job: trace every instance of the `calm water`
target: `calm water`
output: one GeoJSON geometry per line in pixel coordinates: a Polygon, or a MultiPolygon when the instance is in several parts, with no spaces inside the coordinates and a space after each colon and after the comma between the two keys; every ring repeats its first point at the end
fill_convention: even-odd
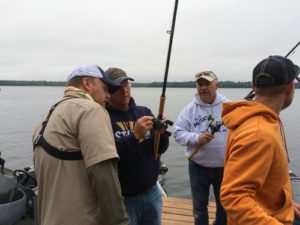
{"type": "MultiPolygon", "coordinates": [[[[0,150],[2,153],[2,157],[6,159],[6,167],[13,169],[21,168],[32,164],[32,134],[37,123],[40,119],[42,115],[48,111],[50,106],[62,97],[63,87],[1,87],[0,96],[0,150]]],[[[168,151],[161,157],[169,169],[165,186],[168,194],[172,196],[190,198],[190,193],[187,166],[187,160],[183,153],[183,147],[176,144],[172,137],[168,151]]],[[[282,112],[281,116],[284,124],[291,161],[290,166],[294,172],[300,175],[300,149],[297,148],[300,146],[300,124],[298,118],[300,114],[300,90],[298,89],[295,94],[295,98],[291,107],[282,112]]],[[[177,116],[183,107],[192,100],[196,89],[173,89],[169,88],[166,92],[165,112],[170,120],[175,121],[177,116]]],[[[160,88],[133,88],[132,93],[138,104],[147,106],[152,110],[154,114],[157,114],[161,92],[160,88]]],[[[238,100],[244,98],[249,91],[248,89],[219,89],[219,92],[225,95],[232,100],[238,100]]]]}

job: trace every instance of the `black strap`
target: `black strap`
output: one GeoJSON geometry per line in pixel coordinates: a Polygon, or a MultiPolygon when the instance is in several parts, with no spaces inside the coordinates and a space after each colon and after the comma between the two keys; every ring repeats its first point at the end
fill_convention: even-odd
{"type": "Polygon", "coordinates": [[[45,140],[43,136],[40,136],[39,140],[38,141],[39,145],[41,145],[46,152],[50,155],[56,158],[63,160],[82,160],[83,158],[83,157],[80,151],[68,152],[61,151],[57,149],[52,146],[45,140]]]}
{"type": "Polygon", "coordinates": [[[46,126],[52,113],[57,106],[59,104],[64,101],[69,100],[67,99],[78,98],[76,97],[69,97],[71,98],[66,98],[58,102],[51,107],[45,121],[42,123],[42,127],[37,138],[35,139],[33,149],[34,149],[38,146],[42,146],[43,149],[50,155],[56,158],[63,160],[81,160],[84,158],[83,157],[80,151],[68,152],[61,151],[55,148],[47,142],[43,136],[46,126]]]}

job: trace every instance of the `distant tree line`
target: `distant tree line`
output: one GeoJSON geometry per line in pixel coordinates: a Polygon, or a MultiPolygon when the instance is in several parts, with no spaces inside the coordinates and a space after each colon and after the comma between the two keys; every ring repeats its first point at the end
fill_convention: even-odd
{"type": "MultiPolygon", "coordinates": [[[[251,83],[250,81],[246,82],[242,82],[224,81],[219,81],[219,87],[222,88],[249,88],[251,87],[251,83]]],[[[167,82],[167,87],[174,88],[195,88],[195,81],[189,81],[185,82],[167,82]]],[[[161,82],[152,82],[150,83],[133,83],[132,86],[135,87],[162,87],[163,83],[161,82]]]]}
{"type": "Polygon", "coordinates": [[[65,86],[66,84],[66,82],[60,81],[31,81],[13,80],[0,80],[0,85],[3,86],[65,86]]]}
{"type": "MultiPolygon", "coordinates": [[[[250,81],[244,82],[238,81],[240,82],[226,81],[219,81],[218,83],[220,88],[251,88],[251,83],[250,81]]],[[[185,82],[167,82],[167,87],[174,88],[195,88],[195,81],[189,81],[185,82]]],[[[162,87],[163,83],[164,82],[152,82],[150,83],[133,83],[132,86],[135,87],[162,87]]],[[[296,83],[296,88],[300,88],[300,84],[298,83],[296,83]]]]}
{"type": "MultiPolygon", "coordinates": [[[[61,81],[32,81],[12,80],[0,80],[0,86],[65,86],[67,82],[61,81]]],[[[222,88],[251,88],[251,83],[250,81],[244,82],[238,81],[240,82],[226,81],[219,81],[219,87],[222,88]]],[[[195,88],[195,81],[188,81],[184,82],[167,82],[167,87],[172,88],[195,88]]],[[[163,83],[164,82],[151,82],[149,83],[132,83],[133,88],[134,87],[144,87],[148,88],[153,87],[162,87],[163,83]]],[[[296,82],[296,88],[300,88],[300,84],[296,82]]]]}

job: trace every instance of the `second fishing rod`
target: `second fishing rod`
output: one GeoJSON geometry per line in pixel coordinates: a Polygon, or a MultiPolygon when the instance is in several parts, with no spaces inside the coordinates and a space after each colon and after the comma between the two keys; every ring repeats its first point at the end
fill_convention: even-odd
{"type": "MultiPolygon", "coordinates": [[[[167,32],[170,34],[170,35],[168,51],[166,65],[163,84],[161,97],[160,98],[159,109],[157,119],[153,120],[156,124],[165,123],[166,127],[167,125],[171,125],[174,123],[170,121],[169,120],[165,122],[160,122],[158,121],[163,121],[164,117],[163,119],[164,107],[166,98],[165,94],[166,90],[168,75],[170,60],[172,48],[174,32],[175,30],[176,17],[177,13],[178,3],[179,0],[175,0],[174,10],[173,15],[171,30],[167,32]]],[[[156,161],[158,158],[158,150],[160,141],[160,137],[162,132],[161,126],[157,126],[156,125],[157,129],[155,129],[154,149],[154,157],[156,161]]]]}

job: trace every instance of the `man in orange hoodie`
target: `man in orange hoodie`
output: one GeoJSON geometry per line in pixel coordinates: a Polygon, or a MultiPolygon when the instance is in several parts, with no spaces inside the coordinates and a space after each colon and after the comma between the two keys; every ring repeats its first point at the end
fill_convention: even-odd
{"type": "Polygon", "coordinates": [[[298,80],[299,68],[290,60],[281,56],[270,56],[257,64],[253,71],[253,89],[256,94],[254,101],[242,101],[223,103],[223,121],[229,130],[226,150],[224,176],[221,189],[221,202],[227,214],[227,219],[228,225],[273,225],[277,224],[292,225],[294,218],[294,208],[292,200],[291,187],[289,177],[288,156],[282,123],[279,116],[280,112],[289,106],[292,102],[294,94],[295,85],[294,80],[298,80]]]}

